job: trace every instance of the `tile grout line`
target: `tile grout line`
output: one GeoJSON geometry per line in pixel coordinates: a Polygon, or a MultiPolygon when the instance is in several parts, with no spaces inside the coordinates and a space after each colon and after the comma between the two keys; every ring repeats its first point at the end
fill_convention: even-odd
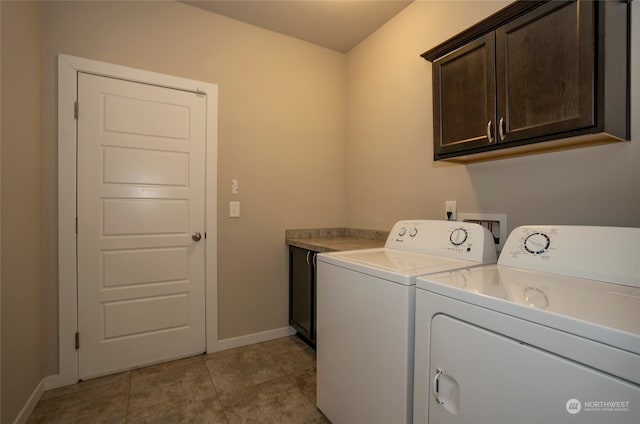
{"type": "Polygon", "coordinates": [[[208,374],[218,402],[220,406],[220,408],[227,424],[229,423],[229,420],[227,416],[226,411],[223,405],[219,394],[215,384],[213,380],[213,375],[212,377],[211,371],[207,365],[207,360],[204,358],[209,355],[205,353],[203,356],[203,362],[208,374]]]}

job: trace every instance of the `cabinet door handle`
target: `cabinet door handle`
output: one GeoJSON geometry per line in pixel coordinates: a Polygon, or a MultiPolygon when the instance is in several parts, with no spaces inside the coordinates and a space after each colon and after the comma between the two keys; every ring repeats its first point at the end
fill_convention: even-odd
{"type": "Polygon", "coordinates": [[[491,132],[492,126],[492,122],[490,119],[487,124],[487,136],[489,143],[493,143],[494,141],[493,137],[492,136],[492,130],[491,132]]]}
{"type": "Polygon", "coordinates": [[[317,253],[314,252],[312,256],[312,264],[315,268],[317,265],[317,253]]]}
{"type": "Polygon", "coordinates": [[[307,251],[306,256],[306,261],[307,265],[311,266],[311,260],[310,262],[309,256],[311,253],[311,251],[307,251]]]}
{"type": "Polygon", "coordinates": [[[499,121],[498,130],[500,139],[502,142],[505,138],[504,124],[505,122],[504,117],[501,117],[499,121]]]}

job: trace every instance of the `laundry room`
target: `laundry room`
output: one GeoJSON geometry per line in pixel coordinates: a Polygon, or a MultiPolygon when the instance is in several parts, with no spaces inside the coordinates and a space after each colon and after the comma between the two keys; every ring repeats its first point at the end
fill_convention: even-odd
{"type": "MultiPolygon", "coordinates": [[[[456,220],[464,213],[506,217],[506,235],[519,226],[595,226],[640,228],[640,123],[636,114],[640,106],[640,39],[640,5],[630,1],[630,67],[625,87],[631,95],[606,116],[628,116],[629,135],[602,143],[577,143],[495,157],[478,156],[466,162],[434,149],[434,58],[421,56],[515,3],[511,1],[313,1],[307,2],[71,1],[0,1],[0,5],[1,185],[1,361],[0,423],[26,422],[40,399],[79,379],[75,345],[87,339],[77,334],[75,246],[69,251],[60,241],[76,239],[75,216],[60,214],[69,200],[75,209],[75,155],[59,157],[77,139],[65,144],[60,115],[74,122],[74,106],[59,108],[62,90],[85,82],[74,77],[62,84],[61,57],[76,71],[101,76],[134,70],[137,82],[168,75],[182,91],[192,91],[203,103],[203,120],[210,131],[205,141],[212,156],[204,156],[205,226],[187,229],[185,241],[206,251],[205,295],[206,343],[200,351],[209,354],[281,339],[301,331],[290,322],[290,248],[286,238],[302,238],[290,230],[331,229],[381,247],[397,222],[447,220],[447,202],[455,202],[456,220]],[[201,7],[197,3],[262,3],[280,8],[272,20],[284,20],[298,3],[330,3],[347,8],[353,3],[402,3],[355,45],[325,46],[201,7]]],[[[482,123],[483,135],[500,138],[500,115],[482,123]]],[[[165,245],[160,266],[178,263],[165,245]]],[[[452,104],[471,115],[472,91],[465,103],[452,104]]],[[[339,32],[326,23],[321,34],[327,39],[339,32]]],[[[116,271],[128,268],[113,255],[116,271]]],[[[466,117],[453,127],[464,128],[466,117]]],[[[144,269],[161,269],[147,262],[144,269]]],[[[78,116],[86,110],[80,102],[78,116]]]]}

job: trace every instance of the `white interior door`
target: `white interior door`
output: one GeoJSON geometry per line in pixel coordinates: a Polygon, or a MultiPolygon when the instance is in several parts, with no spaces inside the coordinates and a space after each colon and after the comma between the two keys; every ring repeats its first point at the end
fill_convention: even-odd
{"type": "Polygon", "coordinates": [[[205,352],[204,241],[195,241],[191,234],[200,232],[204,239],[206,103],[204,96],[190,92],[78,72],[78,139],[77,200],[78,328],[79,334],[78,375],[81,379],[168,359],[205,352]]]}

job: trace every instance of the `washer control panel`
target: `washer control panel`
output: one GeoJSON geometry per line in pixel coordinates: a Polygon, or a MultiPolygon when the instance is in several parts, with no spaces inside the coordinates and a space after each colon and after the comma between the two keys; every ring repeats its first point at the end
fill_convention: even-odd
{"type": "Polygon", "coordinates": [[[397,222],[392,229],[384,247],[402,250],[406,250],[456,258],[461,258],[478,261],[489,262],[496,260],[496,251],[492,236],[487,229],[477,224],[463,222],[428,220],[407,220],[397,222]]]}

